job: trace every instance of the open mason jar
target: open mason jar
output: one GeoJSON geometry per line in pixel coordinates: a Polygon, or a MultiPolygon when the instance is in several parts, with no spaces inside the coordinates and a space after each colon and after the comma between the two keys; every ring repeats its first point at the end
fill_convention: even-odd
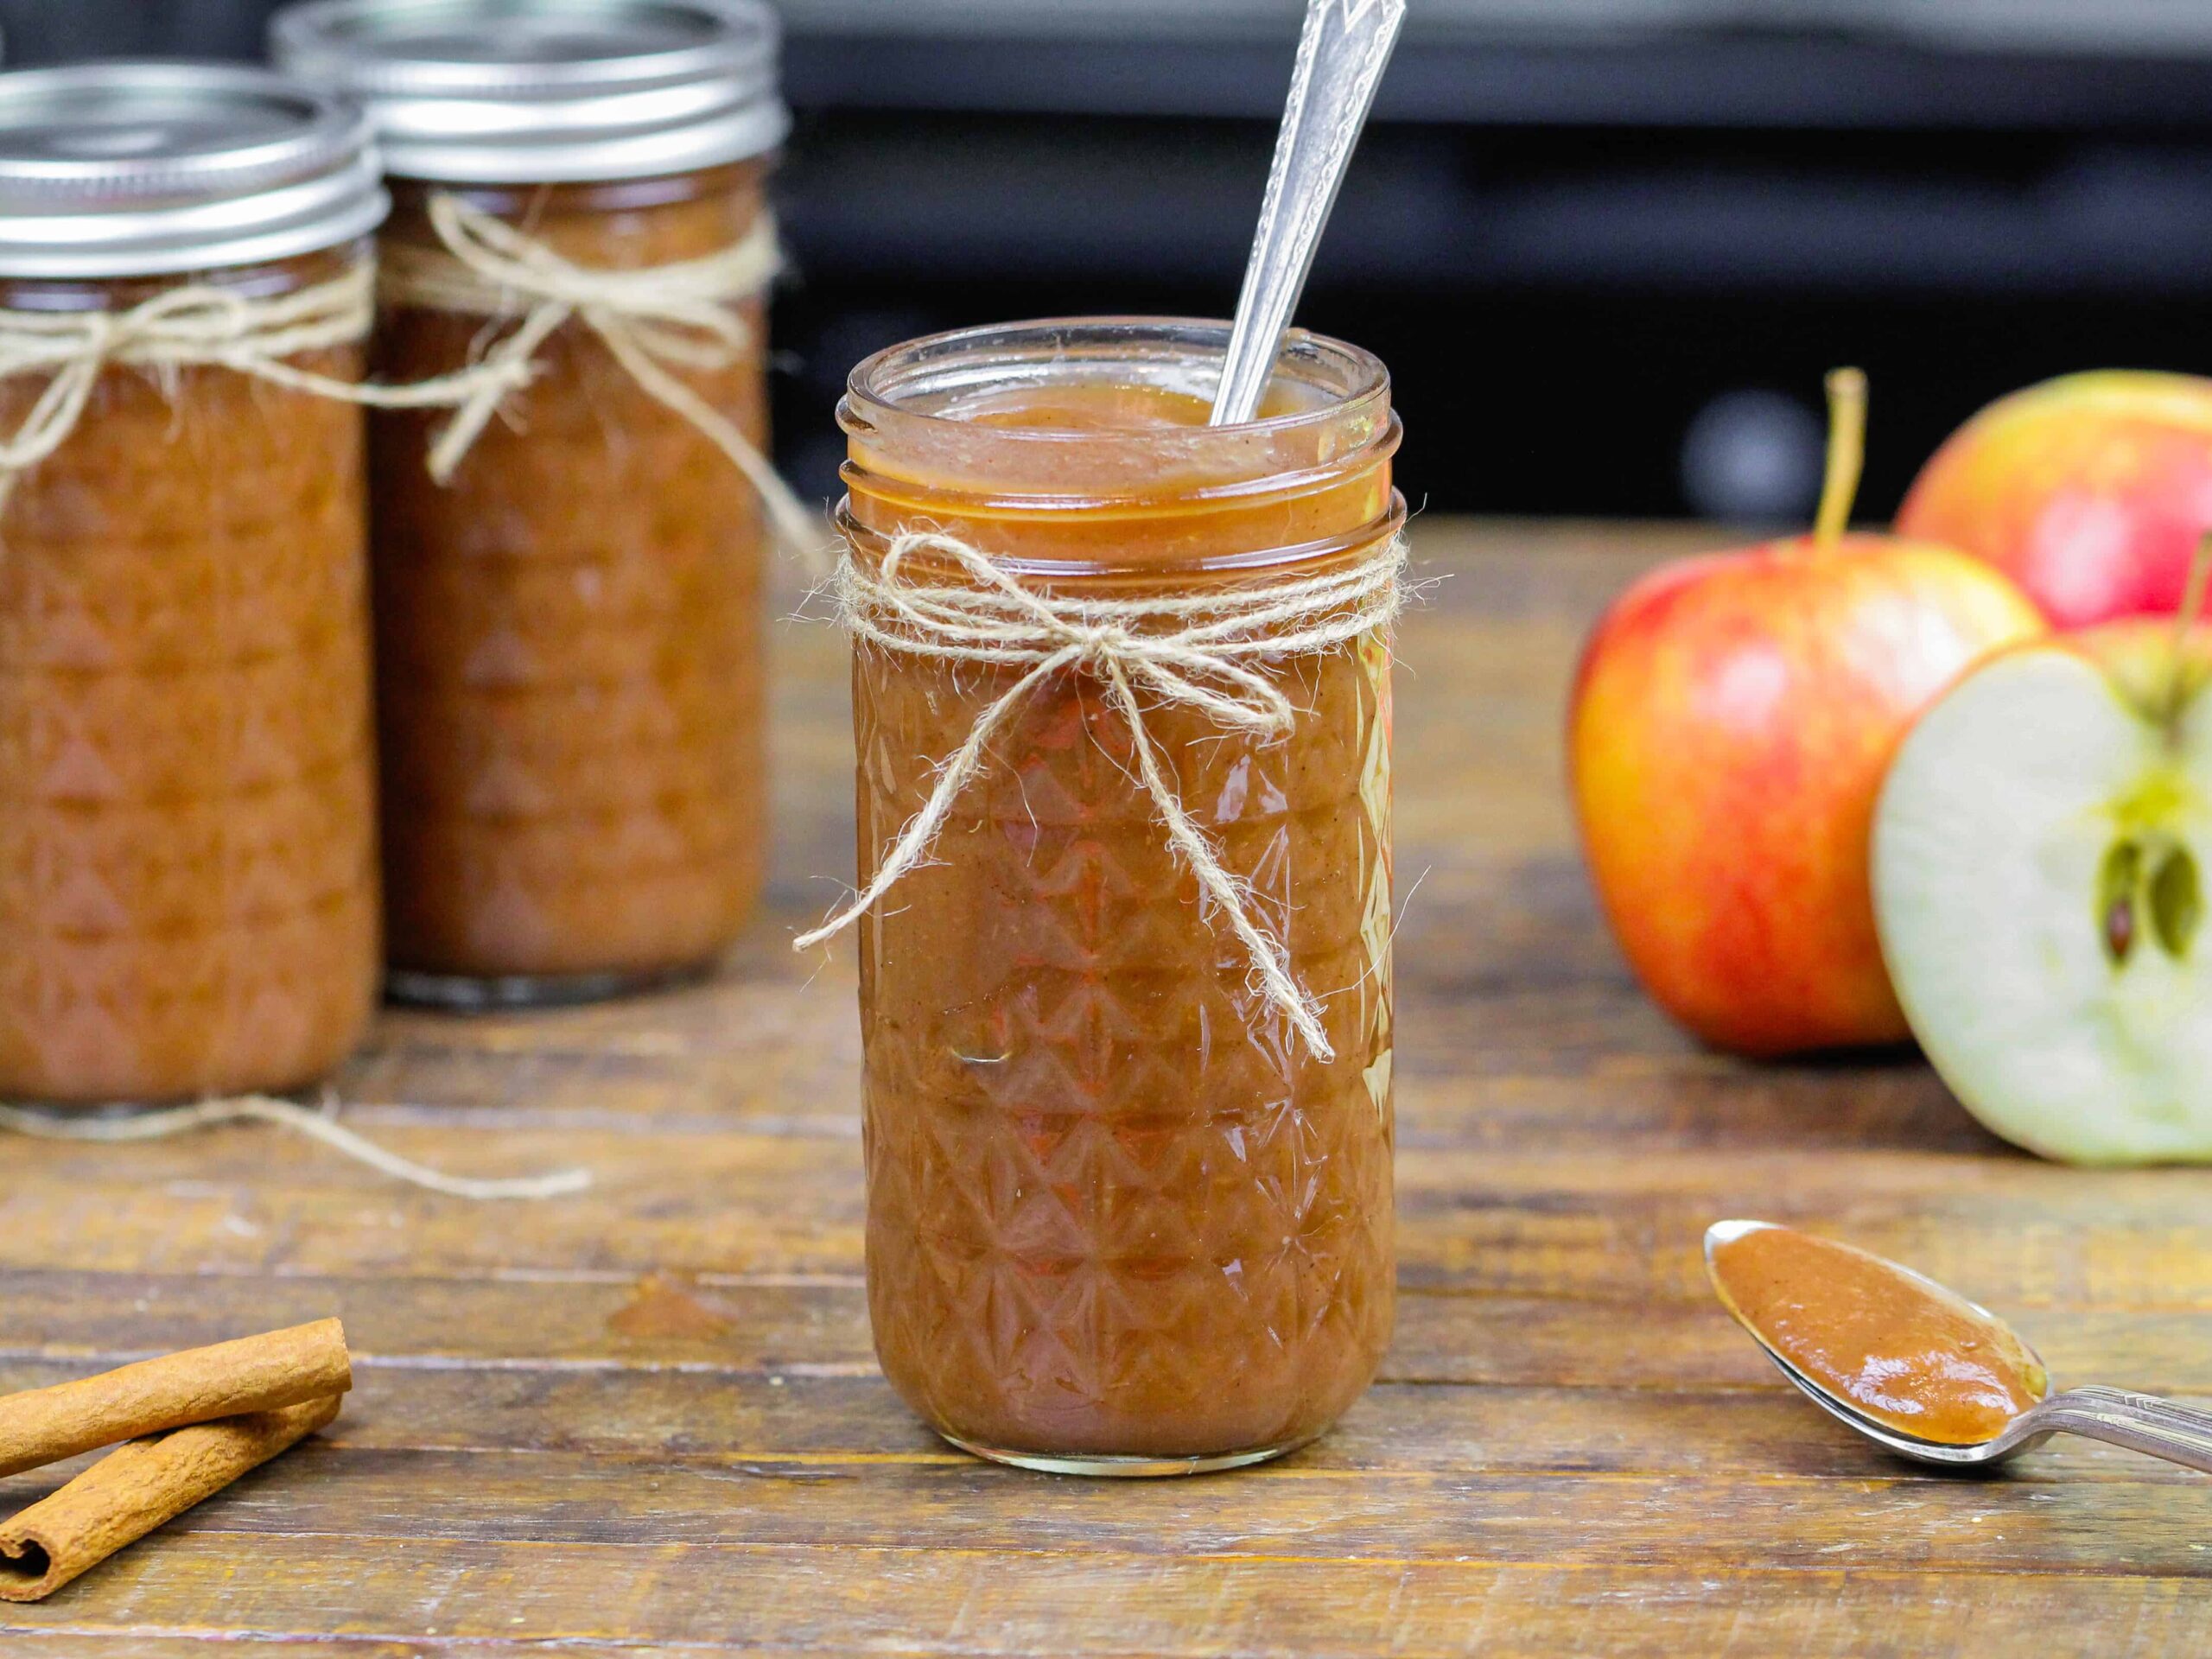
{"type": "Polygon", "coordinates": [[[463,1006],[565,1001],[608,995],[709,965],[740,932],[758,893],[766,841],[763,513],[746,473],[766,445],[766,293],[777,256],[763,192],[768,156],[785,135],[773,15],[754,0],[321,0],[280,13],[270,33],[276,59],[296,73],[362,99],[378,128],[396,203],[378,249],[384,265],[376,370],[391,384],[419,385],[494,371],[486,394],[458,408],[379,412],[370,422],[389,990],[404,998],[463,1006]]]}
{"type": "Polygon", "coordinates": [[[1390,914],[1390,653],[1405,506],[1390,483],[1399,434],[1382,365],[1350,346],[1291,334],[1261,420],[1219,429],[1204,425],[1226,325],[1128,320],[1024,324],[932,337],[878,353],[855,370],[839,413],[848,440],[844,611],[854,634],[869,1306],[878,1357],[893,1384],[943,1436],[982,1455],[1030,1467],[1096,1474],[1179,1473],[1255,1462],[1319,1435],[1369,1383],[1390,1333],[1393,1312],[1390,914]]]}
{"type": "Polygon", "coordinates": [[[342,103],[257,69],[137,62],[0,75],[0,1096],[76,1103],[148,1101],[295,1087],[327,1072],[356,1045],[373,1007],[378,956],[360,410],[345,398],[358,377],[372,299],[366,237],[386,209],[365,123],[342,103]]]}

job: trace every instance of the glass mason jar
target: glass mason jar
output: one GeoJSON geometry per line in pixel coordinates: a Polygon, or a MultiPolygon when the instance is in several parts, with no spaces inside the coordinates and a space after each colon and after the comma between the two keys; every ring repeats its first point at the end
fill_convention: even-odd
{"type": "Polygon", "coordinates": [[[354,404],[195,356],[158,315],[219,333],[337,290],[358,313],[305,349],[270,348],[284,366],[348,382],[358,378],[368,296],[365,235],[385,211],[361,119],[340,104],[256,70],[140,63],[0,75],[0,334],[12,355],[42,338],[58,354],[0,378],[0,438],[21,447],[69,375],[89,375],[83,406],[48,451],[10,470],[0,520],[0,1096],[78,1103],[149,1101],[300,1086],[327,1071],[355,1046],[373,1007],[378,960],[360,411],[354,404]],[[74,329],[94,320],[114,336],[99,353],[74,329]]]}
{"type": "MultiPolygon", "coordinates": [[[[1389,639],[1379,627],[1344,644],[1250,663],[1297,708],[1287,736],[1226,729],[1205,709],[1139,697],[1168,781],[1319,1008],[1334,1058],[1320,1059],[1254,985],[1252,961],[1173,850],[1133,760],[1131,728],[1089,667],[1067,667],[1033,688],[992,735],[984,769],[955,802],[933,848],[860,922],[868,1299],[876,1350],[889,1380],[941,1435],[980,1454],[1033,1468],[1102,1474],[1181,1473],[1259,1461],[1314,1439],[1365,1389],[1389,1338],[1393,1314],[1389,639]]],[[[1135,321],[1014,325],[925,339],[877,354],[855,370],[839,415],[849,443],[842,522],[855,563],[880,569],[893,537],[921,528],[958,538],[1032,592],[1072,598],[1179,599],[1388,557],[1405,518],[1390,473],[1400,435],[1382,364],[1347,345],[1294,333],[1261,421],[1215,429],[1202,424],[1226,326],[1135,321]]],[[[861,645],[854,662],[859,855],[865,883],[982,714],[1025,671],[861,645]]]]}
{"type": "MultiPolygon", "coordinates": [[[[615,993],[709,966],[740,933],[758,894],[766,844],[763,516],[742,475],[693,419],[650,391],[584,315],[568,315],[536,348],[528,382],[508,391],[446,476],[427,467],[451,410],[378,412],[370,422],[389,990],[404,998],[456,1005],[569,1001],[615,993]]],[[[280,62],[365,99],[378,126],[397,205],[380,238],[388,278],[374,366],[382,380],[407,385],[463,372],[527,321],[540,296],[517,291],[505,310],[450,307],[388,281],[399,259],[449,252],[430,210],[444,196],[513,227],[556,258],[590,273],[653,271],[708,259],[770,233],[763,192],[766,160],[788,124],[776,93],[774,20],[750,0],[332,0],[280,14],[271,36],[280,62]]],[[[766,445],[765,308],[759,289],[728,298],[746,347],[675,364],[676,378],[757,449],[766,445]]]]}

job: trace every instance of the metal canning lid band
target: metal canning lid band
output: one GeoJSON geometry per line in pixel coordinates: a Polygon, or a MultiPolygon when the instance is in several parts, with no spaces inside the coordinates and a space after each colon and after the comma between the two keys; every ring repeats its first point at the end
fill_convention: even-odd
{"type": "Polygon", "coordinates": [[[309,0],[278,13],[270,29],[271,58],[283,69],[359,101],[370,112],[391,175],[437,182],[517,183],[606,181],[684,172],[758,156],[779,146],[791,122],[779,90],[779,27],[763,0],[309,0]]]}
{"type": "Polygon", "coordinates": [[[340,245],[374,228],[389,207],[367,120],[347,102],[264,69],[209,64],[123,61],[0,73],[0,277],[100,278],[157,276],[281,259],[340,245]]]}

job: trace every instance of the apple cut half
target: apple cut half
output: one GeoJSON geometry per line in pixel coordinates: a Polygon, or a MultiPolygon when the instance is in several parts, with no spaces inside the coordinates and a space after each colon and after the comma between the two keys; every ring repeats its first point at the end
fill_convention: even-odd
{"type": "Polygon", "coordinates": [[[1967,1108],[1995,1134],[2051,1158],[2085,1163],[2212,1160],[2212,930],[2204,925],[2204,883],[2212,851],[2212,707],[2202,656],[2191,650],[2187,676],[2177,677],[2171,629],[2133,624],[2012,650],[1969,674],[1924,715],[1902,744],[1878,800],[1872,836],[1872,882],[1883,954],[1910,1025],[1938,1072],[1967,1108]]]}

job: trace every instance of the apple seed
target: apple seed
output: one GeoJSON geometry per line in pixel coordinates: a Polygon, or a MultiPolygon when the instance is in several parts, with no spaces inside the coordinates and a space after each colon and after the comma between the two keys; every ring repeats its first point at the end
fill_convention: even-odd
{"type": "Polygon", "coordinates": [[[2188,848],[2177,845],[2167,854],[2151,879],[2148,892],[2153,930],[2162,947],[2177,960],[2184,958],[2202,916],[2202,906],[2197,864],[2188,848]]]}
{"type": "Polygon", "coordinates": [[[2103,942],[2107,955],[2115,967],[2125,964],[2133,949],[2136,928],[2135,900],[2141,877],[2141,851],[2133,839],[2124,839],[2112,845],[2103,861],[2100,874],[2098,912],[2101,922],[2103,942]]]}

